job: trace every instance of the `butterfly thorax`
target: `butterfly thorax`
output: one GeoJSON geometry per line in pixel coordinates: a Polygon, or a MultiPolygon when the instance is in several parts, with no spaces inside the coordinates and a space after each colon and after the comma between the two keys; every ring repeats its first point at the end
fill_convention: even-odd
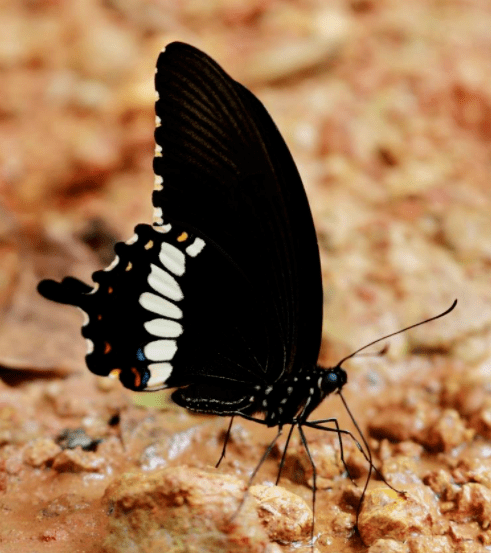
{"type": "Polygon", "coordinates": [[[257,409],[265,414],[265,421],[268,426],[281,426],[297,422],[301,423],[306,420],[311,413],[323,400],[326,396],[342,388],[347,380],[346,372],[339,366],[327,369],[317,366],[309,370],[303,370],[293,375],[288,376],[262,389],[255,397],[257,409]]]}

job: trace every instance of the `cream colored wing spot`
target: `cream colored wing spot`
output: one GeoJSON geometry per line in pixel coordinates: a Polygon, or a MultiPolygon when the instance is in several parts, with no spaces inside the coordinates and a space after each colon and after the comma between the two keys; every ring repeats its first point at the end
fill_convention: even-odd
{"type": "Polygon", "coordinates": [[[183,298],[183,293],[176,279],[169,273],[153,264],[151,264],[151,271],[148,279],[148,283],[155,291],[164,296],[175,301],[181,301],[183,298]]]}
{"type": "Polygon", "coordinates": [[[139,301],[140,305],[145,309],[160,316],[173,319],[181,319],[183,316],[181,309],[171,302],[155,294],[149,292],[145,292],[140,296],[139,301]]]}
{"type": "Polygon", "coordinates": [[[158,318],[144,323],[144,326],[148,333],[158,337],[169,338],[175,338],[181,335],[183,331],[182,325],[177,322],[173,320],[164,319],[158,318]]]}
{"type": "Polygon", "coordinates": [[[193,257],[196,257],[203,249],[205,245],[205,242],[200,238],[196,238],[192,244],[186,248],[186,252],[189,256],[193,257]]]}
{"type": "Polygon", "coordinates": [[[146,358],[152,361],[167,361],[171,360],[174,356],[177,350],[177,345],[175,340],[157,340],[147,344],[143,349],[146,358]]]}
{"type": "Polygon", "coordinates": [[[184,253],[174,246],[172,244],[164,242],[161,247],[159,255],[159,259],[163,266],[168,270],[174,274],[178,276],[182,276],[185,271],[185,257],[184,253]]]}
{"type": "Polygon", "coordinates": [[[150,373],[150,377],[148,381],[146,387],[151,388],[164,385],[166,381],[172,373],[173,368],[171,364],[163,362],[164,363],[153,363],[147,366],[150,373]]]}

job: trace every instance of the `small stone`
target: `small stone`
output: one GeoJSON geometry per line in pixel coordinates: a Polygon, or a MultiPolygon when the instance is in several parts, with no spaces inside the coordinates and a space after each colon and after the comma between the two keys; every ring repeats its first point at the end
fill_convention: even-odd
{"type": "Polygon", "coordinates": [[[103,457],[95,453],[87,451],[83,451],[80,447],[72,450],[68,449],[62,451],[53,461],[53,469],[59,472],[103,472],[106,466],[106,462],[103,457]]]}
{"type": "Polygon", "coordinates": [[[127,473],[110,485],[104,496],[109,508],[110,516],[108,525],[109,531],[103,546],[104,553],[126,553],[130,551],[199,551],[203,553],[263,553],[268,543],[268,539],[257,514],[254,499],[248,493],[243,504],[245,485],[241,480],[229,475],[195,469],[183,466],[165,468],[148,473],[127,473]]]}
{"type": "Polygon", "coordinates": [[[371,545],[378,539],[393,539],[402,541],[415,534],[420,535],[430,535],[433,523],[438,519],[438,505],[432,491],[422,484],[408,483],[405,487],[405,497],[388,488],[376,488],[368,491],[364,500],[358,522],[358,528],[364,544],[371,545]]]}
{"type": "Polygon", "coordinates": [[[57,438],[57,442],[62,449],[74,449],[79,446],[84,450],[89,451],[94,451],[101,440],[92,438],[86,434],[84,428],[78,428],[74,429],[64,429],[57,438]]]}
{"type": "Polygon", "coordinates": [[[61,452],[61,448],[50,438],[39,438],[27,444],[23,453],[23,459],[25,463],[33,467],[38,467],[45,466],[53,461],[54,458],[61,452]]]}
{"type": "MultiPolygon", "coordinates": [[[[339,477],[343,472],[343,467],[340,460],[339,449],[334,438],[330,441],[316,437],[309,442],[309,449],[313,458],[315,459],[316,473],[316,485],[318,489],[326,489],[333,486],[333,480],[339,477]]],[[[288,450],[286,456],[288,467],[298,474],[298,467],[303,471],[304,477],[308,485],[312,487],[313,483],[312,477],[313,473],[312,465],[306,452],[302,444],[295,446],[291,445],[288,450]]]]}
{"type": "Polygon", "coordinates": [[[381,538],[376,540],[368,549],[368,553],[409,553],[408,546],[396,540],[392,539],[385,539],[381,538]]]}
{"type": "Polygon", "coordinates": [[[313,519],[312,512],[304,500],[295,494],[279,486],[270,487],[261,485],[251,486],[249,492],[258,502],[258,512],[259,516],[262,521],[271,540],[282,542],[290,542],[297,541],[308,538],[312,529],[313,519]]]}
{"type": "Polygon", "coordinates": [[[445,409],[436,422],[428,427],[426,434],[420,441],[427,449],[432,451],[445,452],[449,452],[456,447],[463,443],[471,440],[475,433],[474,429],[468,429],[457,411],[450,409],[445,409]]]}
{"type": "Polygon", "coordinates": [[[462,521],[474,520],[478,522],[483,529],[488,529],[491,523],[491,490],[479,483],[468,483],[463,485],[457,497],[457,507],[456,511],[462,521]]]}
{"type": "Polygon", "coordinates": [[[448,501],[452,501],[455,497],[460,488],[455,483],[450,473],[443,469],[438,469],[440,470],[432,471],[425,475],[423,479],[424,483],[430,487],[433,491],[433,492],[439,496],[440,500],[448,501]]]}
{"type": "Polygon", "coordinates": [[[410,553],[455,553],[454,545],[448,536],[440,536],[424,536],[410,537],[406,543],[408,545],[410,553]]]}

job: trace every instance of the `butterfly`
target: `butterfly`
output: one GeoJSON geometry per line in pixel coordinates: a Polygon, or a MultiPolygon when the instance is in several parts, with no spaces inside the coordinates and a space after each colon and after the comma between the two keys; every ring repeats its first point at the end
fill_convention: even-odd
{"type": "Polygon", "coordinates": [[[304,445],[308,449],[303,426],[342,433],[335,419],[309,420],[311,413],[330,393],[340,393],[348,378],[340,363],[328,369],[317,364],[321,342],[323,298],[319,251],[311,211],[299,173],[283,138],[262,103],[203,52],[185,43],[171,42],[158,57],[155,84],[157,91],[153,196],[154,224],[137,224],[133,238],[115,245],[116,257],[110,266],[93,274],[93,286],[69,276],[61,282],[42,280],[37,289],[47,299],[81,308],[86,318],[81,331],[87,342],[86,364],[93,373],[103,376],[117,374],[123,385],[137,392],[173,388],[173,402],[194,412],[249,419],[280,430],[262,460],[270,452],[284,425],[292,425],[286,442],[297,427],[304,445]]]}
{"type": "Polygon", "coordinates": [[[68,276],[61,283],[44,279],[37,288],[49,300],[77,306],[87,315],[81,332],[89,344],[85,363],[94,374],[105,376],[116,370],[123,385],[137,391],[176,388],[171,399],[189,410],[220,415],[264,413],[268,427],[305,419],[325,396],[342,387],[348,379],[343,368],[325,369],[317,366],[322,330],[322,284],[318,246],[311,212],[301,179],[287,147],[266,109],[252,93],[228,76],[211,58],[190,45],[175,42],[168,45],[158,58],[155,84],[158,97],[156,103],[154,225],[137,224],[134,237],[115,246],[116,258],[110,266],[93,274],[94,286],[68,276]]]}

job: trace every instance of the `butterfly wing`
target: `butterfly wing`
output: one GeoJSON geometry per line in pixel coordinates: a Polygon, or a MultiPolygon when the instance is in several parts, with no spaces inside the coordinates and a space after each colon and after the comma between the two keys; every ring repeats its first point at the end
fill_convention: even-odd
{"type": "Polygon", "coordinates": [[[133,239],[116,245],[116,260],[106,269],[93,274],[94,288],[70,277],[59,283],[44,280],[39,286],[40,293],[49,299],[78,306],[88,315],[81,332],[88,341],[87,365],[92,372],[106,376],[116,368],[124,385],[135,390],[153,390],[165,387],[182,387],[172,395],[176,402],[190,409],[221,414],[254,411],[253,389],[270,384],[297,367],[315,365],[320,344],[322,309],[322,293],[318,250],[311,214],[298,172],[281,136],[261,103],[246,89],[234,81],[209,57],[189,45],[173,42],[159,57],[156,76],[157,114],[154,203],[156,219],[154,226],[137,225],[133,239]]]}
{"type": "Polygon", "coordinates": [[[51,300],[77,306],[87,315],[81,331],[89,346],[86,361],[89,369],[96,374],[106,376],[116,369],[124,385],[135,390],[150,390],[204,383],[242,392],[244,384],[253,385],[265,382],[269,351],[267,329],[252,291],[233,263],[217,249],[174,224],[167,232],[148,225],[137,225],[133,238],[115,245],[116,258],[109,267],[92,275],[95,285],[91,287],[69,276],[60,283],[47,279],[38,285],[39,293],[51,300]]]}
{"type": "MultiPolygon", "coordinates": [[[[158,99],[156,103],[157,125],[155,135],[157,146],[154,164],[156,187],[153,197],[158,223],[175,222],[197,229],[205,241],[211,241],[231,259],[248,282],[263,310],[263,315],[268,322],[269,334],[274,336],[267,377],[269,382],[274,382],[286,372],[295,371],[298,365],[315,366],[320,346],[322,321],[322,285],[317,240],[308,201],[298,172],[290,153],[274,123],[262,104],[251,92],[228,76],[210,57],[195,48],[181,43],[172,43],[159,55],[155,80],[158,99]]],[[[258,323],[250,319],[249,325],[258,323]]]]}

